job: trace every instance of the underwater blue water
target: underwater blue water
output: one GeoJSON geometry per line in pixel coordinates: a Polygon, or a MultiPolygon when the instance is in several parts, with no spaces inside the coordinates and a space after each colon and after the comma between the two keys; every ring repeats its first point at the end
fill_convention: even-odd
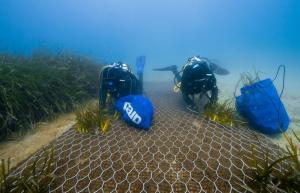
{"type": "MultiPolygon", "coordinates": [[[[65,49],[93,57],[101,62],[109,62],[120,60],[134,65],[136,56],[143,54],[147,56],[146,81],[156,77],[151,71],[152,67],[163,66],[172,64],[181,65],[192,55],[200,55],[217,60],[220,64],[232,72],[228,77],[220,77],[221,81],[232,85],[239,79],[239,73],[256,69],[265,72],[264,77],[274,76],[278,64],[285,64],[287,68],[286,93],[299,93],[300,69],[300,0],[230,0],[224,1],[214,0],[98,0],[0,0],[0,52],[11,52],[21,54],[29,54],[36,48],[45,47],[55,51],[65,49]]],[[[159,77],[164,80],[169,80],[172,76],[166,73],[159,77]]]]}

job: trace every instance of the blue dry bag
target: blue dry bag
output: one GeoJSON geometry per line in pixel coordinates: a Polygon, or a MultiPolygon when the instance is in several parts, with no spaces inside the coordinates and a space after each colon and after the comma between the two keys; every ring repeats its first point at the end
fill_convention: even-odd
{"type": "Polygon", "coordinates": [[[151,126],[152,121],[153,117],[153,108],[152,104],[146,97],[139,95],[129,95],[119,99],[116,103],[115,107],[117,111],[121,113],[122,118],[129,124],[135,126],[135,127],[148,130],[151,126]]]}
{"type": "Polygon", "coordinates": [[[271,79],[264,79],[266,80],[259,81],[249,86],[241,87],[241,95],[236,98],[236,105],[237,109],[241,115],[245,117],[249,122],[251,126],[260,131],[267,134],[274,134],[286,131],[289,125],[290,120],[283,104],[271,79]]]}

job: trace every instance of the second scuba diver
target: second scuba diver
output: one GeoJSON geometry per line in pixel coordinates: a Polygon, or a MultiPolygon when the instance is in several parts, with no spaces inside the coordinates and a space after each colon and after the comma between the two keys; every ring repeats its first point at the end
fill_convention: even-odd
{"type": "Polygon", "coordinates": [[[164,68],[157,68],[152,70],[157,71],[170,71],[174,74],[174,78],[175,90],[181,90],[182,95],[184,100],[187,105],[187,109],[193,112],[199,112],[200,108],[199,106],[202,101],[198,101],[204,99],[205,96],[208,100],[205,105],[206,107],[216,102],[218,98],[218,91],[217,82],[214,73],[221,75],[230,74],[227,70],[220,67],[216,64],[206,58],[198,56],[194,56],[190,58],[179,72],[176,65],[172,65],[164,68]]]}

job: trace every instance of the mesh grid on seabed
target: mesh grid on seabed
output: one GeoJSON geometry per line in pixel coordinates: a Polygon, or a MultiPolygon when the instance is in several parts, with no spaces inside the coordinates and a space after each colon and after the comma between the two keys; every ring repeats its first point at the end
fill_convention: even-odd
{"type": "MultiPolygon", "coordinates": [[[[49,186],[49,192],[245,192],[243,186],[252,180],[249,164],[253,147],[259,151],[257,159],[263,160],[262,151],[269,149],[271,153],[271,161],[283,151],[261,135],[256,133],[256,138],[253,131],[246,128],[236,128],[226,127],[205,119],[198,115],[190,114],[182,108],[182,98],[174,93],[155,90],[146,94],[154,103],[155,113],[153,127],[148,131],[141,131],[128,126],[120,120],[115,121],[106,135],[89,134],[83,135],[78,133],[72,128],[51,143],[55,150],[55,164],[53,173],[56,177],[49,186]]],[[[11,175],[20,175],[42,151],[41,149],[17,168],[11,175]]],[[[46,148],[51,148],[50,144],[46,148]]]]}

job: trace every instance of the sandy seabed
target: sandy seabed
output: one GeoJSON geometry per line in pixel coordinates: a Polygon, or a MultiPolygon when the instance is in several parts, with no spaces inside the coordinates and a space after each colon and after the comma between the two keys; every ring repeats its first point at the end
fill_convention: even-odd
{"type": "MultiPolygon", "coordinates": [[[[284,103],[291,120],[290,126],[286,132],[287,135],[292,137],[293,139],[293,130],[297,136],[300,136],[300,96],[285,95],[282,99],[284,103]]],[[[277,135],[275,136],[270,136],[271,140],[275,143],[277,143],[281,146],[283,147],[287,145],[287,142],[284,136],[282,135],[277,135]]]]}
{"type": "Polygon", "coordinates": [[[63,133],[69,129],[75,122],[75,116],[73,112],[68,114],[64,114],[60,116],[56,119],[52,121],[46,122],[42,122],[38,123],[34,126],[33,130],[29,132],[24,136],[18,138],[12,141],[0,143],[0,158],[6,159],[9,158],[11,159],[11,167],[14,167],[26,159],[38,150],[58,137],[63,133]]]}

